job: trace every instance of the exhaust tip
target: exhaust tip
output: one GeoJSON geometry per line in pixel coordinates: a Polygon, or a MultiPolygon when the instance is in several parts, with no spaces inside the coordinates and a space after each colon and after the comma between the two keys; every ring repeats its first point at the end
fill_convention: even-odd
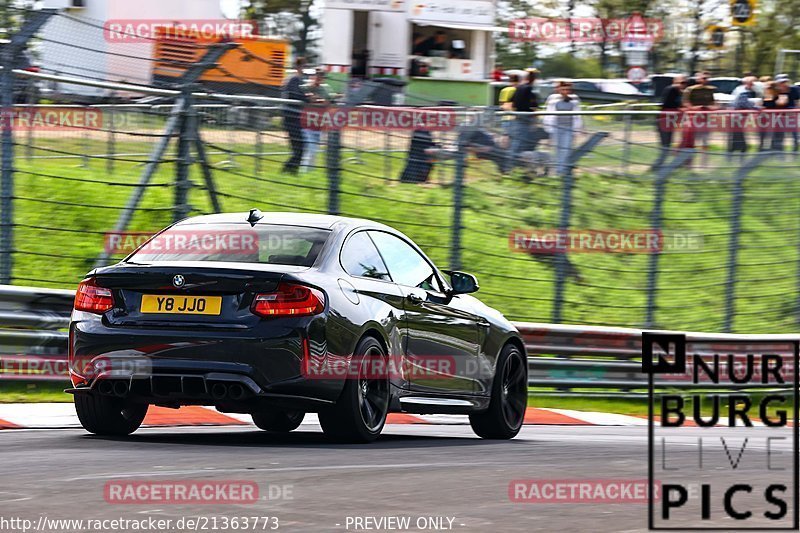
{"type": "Polygon", "coordinates": [[[101,380],[97,387],[100,394],[108,395],[113,394],[114,388],[111,382],[105,380],[101,380]]]}
{"type": "Polygon", "coordinates": [[[225,398],[228,394],[228,390],[227,386],[221,383],[216,383],[211,386],[210,392],[213,399],[218,400],[225,398]]]}
{"type": "Polygon", "coordinates": [[[129,391],[129,384],[124,381],[118,381],[113,384],[113,393],[117,396],[122,397],[127,395],[129,391]]]}
{"type": "Polygon", "coordinates": [[[241,385],[237,384],[232,384],[229,388],[229,394],[231,399],[236,400],[240,400],[244,398],[245,394],[245,390],[241,385]]]}

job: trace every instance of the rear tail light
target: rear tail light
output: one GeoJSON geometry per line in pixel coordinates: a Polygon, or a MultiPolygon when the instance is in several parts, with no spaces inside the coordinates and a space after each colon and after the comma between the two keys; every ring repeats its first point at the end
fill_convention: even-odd
{"type": "Polygon", "coordinates": [[[23,69],[26,71],[35,73],[39,73],[40,71],[40,67],[36,66],[30,66],[30,67],[23,69]]]}
{"type": "Polygon", "coordinates": [[[81,282],[77,290],[73,307],[77,310],[100,314],[112,309],[114,305],[112,293],[110,289],[98,286],[95,278],[90,278],[81,282]]]}
{"type": "Polygon", "coordinates": [[[254,314],[265,317],[286,316],[302,316],[319,314],[324,310],[325,302],[324,294],[319,290],[302,285],[287,283],[280,283],[274,292],[257,294],[250,309],[254,314]]]}

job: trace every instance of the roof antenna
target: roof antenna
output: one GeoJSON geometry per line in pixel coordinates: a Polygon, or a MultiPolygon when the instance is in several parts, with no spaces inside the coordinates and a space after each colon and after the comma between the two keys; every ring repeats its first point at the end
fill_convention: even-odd
{"type": "Polygon", "coordinates": [[[250,210],[247,220],[250,224],[252,228],[256,223],[261,220],[264,216],[262,212],[258,209],[255,208],[250,210]]]}

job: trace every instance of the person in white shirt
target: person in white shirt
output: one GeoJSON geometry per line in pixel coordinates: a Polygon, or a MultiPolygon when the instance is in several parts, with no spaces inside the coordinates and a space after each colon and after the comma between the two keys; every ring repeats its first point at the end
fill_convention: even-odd
{"type": "MultiPolygon", "coordinates": [[[[570,156],[571,156],[575,131],[582,129],[583,124],[581,115],[545,115],[543,123],[556,149],[556,174],[563,175],[568,169],[570,156]]],[[[576,94],[572,94],[572,83],[568,81],[558,81],[556,91],[548,97],[545,103],[545,111],[551,112],[562,111],[575,111],[580,110],[580,101],[576,94]]]]}

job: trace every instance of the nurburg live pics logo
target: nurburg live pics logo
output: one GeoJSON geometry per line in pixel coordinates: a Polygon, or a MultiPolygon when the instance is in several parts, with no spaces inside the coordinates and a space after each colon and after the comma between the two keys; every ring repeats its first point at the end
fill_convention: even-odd
{"type": "Polygon", "coordinates": [[[687,343],[686,334],[644,333],[642,337],[642,372],[648,375],[649,414],[648,419],[648,464],[649,476],[648,526],[650,530],[669,530],[698,531],[797,530],[800,525],[800,503],[798,463],[798,340],[752,336],[732,338],[694,338],[687,343]],[[683,388],[676,388],[675,374],[687,376],[683,388]],[[660,499],[652,498],[655,486],[660,486],[660,499]]]}

